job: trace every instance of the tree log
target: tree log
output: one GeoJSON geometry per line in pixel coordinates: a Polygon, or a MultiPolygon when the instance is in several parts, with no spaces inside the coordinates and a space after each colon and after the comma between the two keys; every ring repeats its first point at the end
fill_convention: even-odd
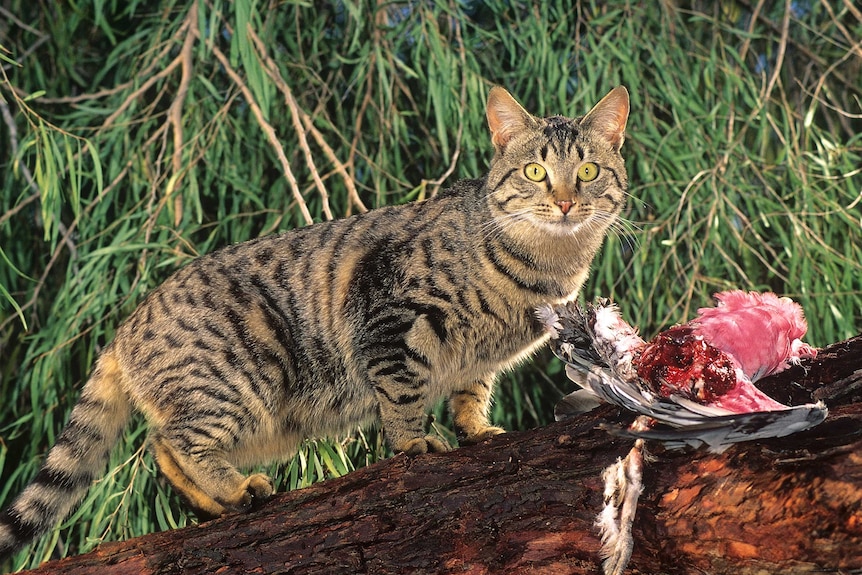
{"type": "MultiPolygon", "coordinates": [[[[596,429],[601,422],[629,422],[634,416],[606,405],[593,412],[531,431],[505,434],[481,445],[409,458],[401,455],[302,490],[280,494],[249,514],[227,516],[204,524],[101,546],[92,553],[45,564],[31,574],[202,574],[206,573],[373,574],[594,574],[599,572],[599,539],[593,523],[602,505],[601,470],[629,451],[633,442],[596,429]]],[[[810,401],[813,396],[824,399],[831,410],[826,422],[808,431],[780,439],[736,445],[722,454],[665,452],[655,443],[646,445],[654,457],[645,465],[644,486],[634,525],[635,548],[628,572],[658,574],[861,573],[862,565],[862,335],[828,347],[814,360],[762,382],[780,400],[810,401]]]]}

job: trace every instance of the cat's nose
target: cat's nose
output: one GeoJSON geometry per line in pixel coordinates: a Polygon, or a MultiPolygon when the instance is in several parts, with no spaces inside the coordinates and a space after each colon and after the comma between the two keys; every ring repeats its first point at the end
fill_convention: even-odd
{"type": "Polygon", "coordinates": [[[560,209],[563,214],[567,215],[571,208],[573,204],[573,202],[569,200],[556,200],[555,203],[560,209]]]}

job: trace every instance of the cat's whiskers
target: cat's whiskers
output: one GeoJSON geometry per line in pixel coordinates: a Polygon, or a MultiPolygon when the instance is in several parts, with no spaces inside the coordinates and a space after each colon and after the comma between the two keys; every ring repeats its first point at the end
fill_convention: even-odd
{"type": "Polygon", "coordinates": [[[509,229],[522,222],[529,220],[533,210],[528,207],[512,212],[496,216],[483,224],[481,228],[483,235],[483,241],[497,237],[509,229]]]}
{"type": "Polygon", "coordinates": [[[612,220],[607,228],[608,233],[613,233],[621,242],[625,242],[628,246],[629,250],[633,252],[640,247],[640,241],[637,232],[641,232],[642,228],[630,220],[605,211],[596,211],[592,219],[595,224],[599,224],[603,221],[612,220]]]}
{"type": "Polygon", "coordinates": [[[624,236],[637,239],[639,245],[639,233],[643,232],[643,228],[632,221],[624,218],[619,218],[611,225],[610,230],[619,237],[624,236]]]}

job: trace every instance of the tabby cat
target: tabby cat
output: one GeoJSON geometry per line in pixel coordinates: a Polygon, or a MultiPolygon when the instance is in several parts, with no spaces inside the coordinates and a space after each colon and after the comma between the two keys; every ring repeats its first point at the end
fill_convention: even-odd
{"type": "Polygon", "coordinates": [[[592,260],[624,204],[628,180],[620,152],[629,111],[628,91],[617,86],[583,118],[537,118],[527,113],[506,90],[496,87],[488,94],[487,117],[495,154],[485,178],[461,181],[427,201],[376,210],[227,247],[188,264],[151,293],[117,330],[115,339],[104,349],[65,427],[36,477],[0,516],[0,557],[5,557],[64,518],[98,478],[133,409],[142,412],[150,425],[149,445],[161,472],[188,504],[204,517],[245,510],[274,493],[271,479],[263,474],[243,475],[237,468],[292,457],[303,438],[342,434],[368,422],[380,421],[391,449],[409,454],[446,451],[447,445],[425,431],[426,411],[440,397],[447,397],[460,443],[475,443],[504,432],[487,421],[495,376],[519,362],[546,340],[534,314],[539,304],[572,300],[581,288],[592,260]]]}

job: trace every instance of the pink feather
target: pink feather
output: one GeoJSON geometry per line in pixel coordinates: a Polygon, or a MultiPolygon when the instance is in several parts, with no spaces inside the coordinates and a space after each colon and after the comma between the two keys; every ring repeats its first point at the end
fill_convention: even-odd
{"type": "Polygon", "coordinates": [[[699,317],[689,322],[695,333],[703,336],[710,344],[731,356],[742,370],[752,381],[786,369],[790,363],[797,363],[803,358],[816,356],[816,349],[801,341],[808,328],[801,306],[788,298],[768,292],[762,293],[734,290],[716,294],[717,307],[698,309],[699,317]]]}

